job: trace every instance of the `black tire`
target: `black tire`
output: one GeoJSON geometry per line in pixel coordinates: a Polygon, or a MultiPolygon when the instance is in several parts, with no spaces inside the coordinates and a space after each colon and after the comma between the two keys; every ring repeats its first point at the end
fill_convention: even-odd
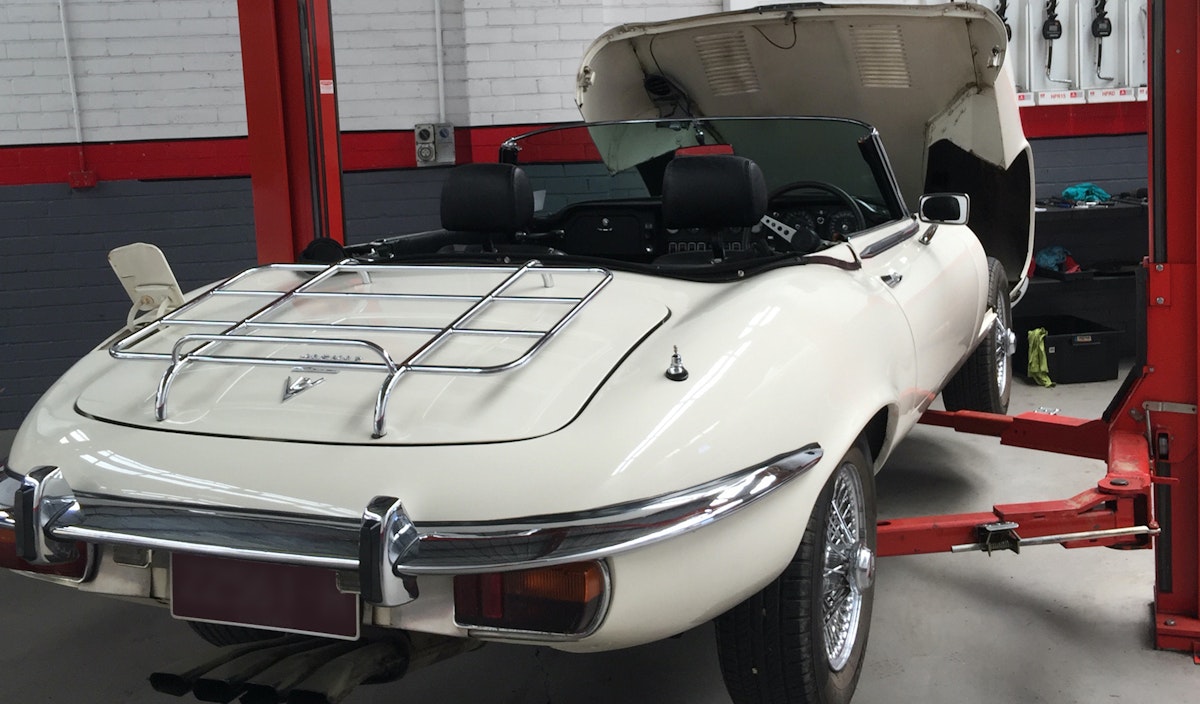
{"type": "Polygon", "coordinates": [[[1012,388],[1012,359],[1009,353],[1012,319],[1008,280],[1003,266],[995,259],[989,258],[988,308],[996,313],[996,321],[988,335],[979,345],[942,391],[943,402],[947,411],[967,410],[1003,414],[1007,412],[1012,388]]]}
{"type": "Polygon", "coordinates": [[[726,687],[734,704],[846,704],[851,700],[858,681],[866,649],[872,609],[876,523],[874,477],[866,446],[861,441],[847,453],[823,488],[808,523],[800,548],[784,572],[764,589],[716,619],[718,654],[726,687]],[[841,606],[849,605],[835,626],[841,637],[830,640],[821,624],[828,622],[827,596],[841,606]],[[835,500],[857,525],[857,538],[847,542],[839,521],[830,521],[835,500]],[[854,496],[855,510],[846,511],[846,491],[854,496]],[[826,585],[826,564],[844,570],[832,573],[826,585]]]}
{"type": "Polygon", "coordinates": [[[197,621],[186,621],[192,630],[203,639],[212,645],[221,646],[236,645],[280,637],[280,633],[252,628],[197,621]]]}

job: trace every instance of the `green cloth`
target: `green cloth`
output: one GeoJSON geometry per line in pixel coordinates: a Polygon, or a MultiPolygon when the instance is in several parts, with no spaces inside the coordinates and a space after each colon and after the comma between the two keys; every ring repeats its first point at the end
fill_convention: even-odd
{"type": "Polygon", "coordinates": [[[1030,378],[1042,387],[1051,387],[1055,385],[1048,373],[1048,362],[1045,349],[1045,338],[1048,331],[1044,328],[1037,328],[1029,331],[1027,336],[1028,346],[1028,355],[1027,372],[1030,378]]]}

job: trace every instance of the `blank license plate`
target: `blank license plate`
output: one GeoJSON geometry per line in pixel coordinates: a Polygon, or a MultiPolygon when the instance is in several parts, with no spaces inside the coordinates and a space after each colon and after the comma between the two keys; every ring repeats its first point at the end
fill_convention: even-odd
{"type": "Polygon", "coordinates": [[[332,570],[315,567],[256,562],[179,553],[171,556],[171,614],[177,618],[357,640],[361,621],[358,595],[339,592],[336,586],[336,573],[332,570]]]}

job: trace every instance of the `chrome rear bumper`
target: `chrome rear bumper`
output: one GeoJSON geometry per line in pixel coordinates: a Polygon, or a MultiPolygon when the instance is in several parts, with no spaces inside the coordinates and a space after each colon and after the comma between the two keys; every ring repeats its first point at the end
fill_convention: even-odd
{"type": "Polygon", "coordinates": [[[505,571],[604,558],[690,532],[727,516],[764,497],[815,466],[824,454],[818,444],[810,444],[796,451],[694,487],[649,498],[579,512],[533,516],[501,521],[412,523],[396,497],[375,497],[359,520],[316,517],[218,507],[159,504],[71,491],[57,468],[39,467],[23,476],[6,467],[0,475],[0,530],[16,530],[18,555],[29,562],[47,564],[63,559],[64,547],[80,542],[202,554],[230,558],[314,566],[357,573],[366,602],[393,607],[416,598],[415,577],[505,571]]]}

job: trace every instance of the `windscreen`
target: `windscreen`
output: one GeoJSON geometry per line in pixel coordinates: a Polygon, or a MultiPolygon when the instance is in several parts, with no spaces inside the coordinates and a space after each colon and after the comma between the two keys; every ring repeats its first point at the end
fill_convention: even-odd
{"type": "MultiPolygon", "coordinates": [[[[860,122],[827,118],[714,119],[664,120],[578,125],[537,132],[509,141],[505,157],[520,164],[531,180],[535,191],[535,210],[541,215],[553,214],[568,205],[585,201],[658,197],[666,164],[678,155],[697,153],[729,153],[755,160],[763,172],[769,193],[797,183],[814,182],[835,186],[878,213],[891,210],[900,198],[885,196],[891,186],[885,176],[886,166],[871,163],[882,151],[862,148],[863,143],[878,140],[872,128],[860,122]]],[[[903,213],[886,212],[895,219],[903,213]]]]}

